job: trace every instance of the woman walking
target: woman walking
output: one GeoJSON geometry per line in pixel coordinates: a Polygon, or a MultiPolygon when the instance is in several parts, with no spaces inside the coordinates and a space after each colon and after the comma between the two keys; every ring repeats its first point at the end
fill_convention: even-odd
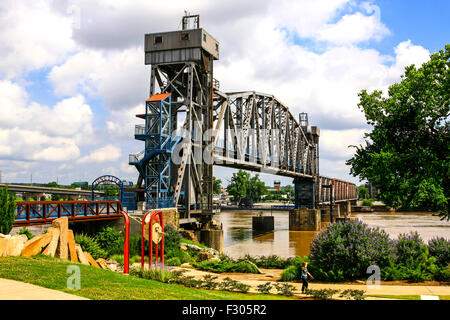
{"type": "Polygon", "coordinates": [[[303,283],[302,288],[302,293],[305,293],[308,288],[308,275],[313,279],[315,278],[308,272],[307,267],[307,262],[303,262],[302,267],[301,274],[301,278],[303,283]]]}

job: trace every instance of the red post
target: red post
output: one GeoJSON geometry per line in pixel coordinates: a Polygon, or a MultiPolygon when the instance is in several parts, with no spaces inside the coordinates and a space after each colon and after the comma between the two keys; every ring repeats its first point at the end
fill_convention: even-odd
{"type": "Polygon", "coordinates": [[[148,211],[144,214],[142,222],[142,226],[141,231],[142,229],[141,236],[141,267],[144,268],[145,259],[144,238],[144,232],[145,220],[147,216],[147,215],[151,213],[151,209],[150,211],[148,211]]]}
{"type": "Polygon", "coordinates": [[[124,211],[122,210],[121,212],[124,217],[125,233],[124,252],[124,274],[129,274],[129,240],[130,226],[128,214],[124,211]]]}

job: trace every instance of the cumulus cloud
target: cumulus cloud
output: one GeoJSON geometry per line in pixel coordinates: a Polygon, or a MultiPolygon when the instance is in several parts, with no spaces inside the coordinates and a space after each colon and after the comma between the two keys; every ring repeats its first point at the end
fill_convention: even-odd
{"type": "Polygon", "coordinates": [[[107,145],[94,151],[76,161],[79,163],[98,163],[109,162],[118,160],[121,156],[122,155],[121,150],[119,147],[109,144],[107,145]]]}

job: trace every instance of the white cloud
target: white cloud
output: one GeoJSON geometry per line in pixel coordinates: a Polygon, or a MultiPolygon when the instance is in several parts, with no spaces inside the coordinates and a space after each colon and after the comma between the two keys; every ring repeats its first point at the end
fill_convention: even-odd
{"type": "Polygon", "coordinates": [[[48,1],[39,0],[33,1],[25,1],[3,0],[0,3],[0,75],[10,78],[18,76],[25,72],[52,65],[63,60],[69,52],[75,49],[75,44],[71,37],[72,20],[68,15],[56,14],[51,8],[48,1]]]}
{"type": "Polygon", "coordinates": [[[121,156],[121,150],[119,147],[109,144],[99,149],[93,151],[88,155],[85,156],[81,158],[76,162],[80,163],[98,163],[109,162],[118,160],[121,156]]]}

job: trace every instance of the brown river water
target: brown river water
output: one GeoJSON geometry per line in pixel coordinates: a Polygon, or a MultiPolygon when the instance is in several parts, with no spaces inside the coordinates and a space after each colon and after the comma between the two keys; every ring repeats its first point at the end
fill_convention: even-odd
{"type": "MultiPolygon", "coordinates": [[[[252,216],[259,214],[256,212],[232,211],[225,211],[215,215],[214,219],[223,224],[224,234],[224,252],[231,257],[237,258],[247,254],[254,256],[275,254],[281,257],[304,256],[309,254],[309,247],[311,242],[315,235],[315,232],[309,231],[289,231],[289,221],[288,212],[273,212],[275,227],[274,232],[263,234],[259,234],[252,231],[252,216]]],[[[352,213],[362,221],[372,227],[379,227],[385,230],[389,234],[391,238],[395,238],[402,233],[407,233],[411,231],[417,231],[425,242],[432,238],[437,236],[450,239],[450,221],[444,220],[440,220],[440,218],[429,213],[417,212],[400,213],[378,212],[371,213],[352,213]]],[[[270,212],[264,215],[270,215],[270,212]]]]}

